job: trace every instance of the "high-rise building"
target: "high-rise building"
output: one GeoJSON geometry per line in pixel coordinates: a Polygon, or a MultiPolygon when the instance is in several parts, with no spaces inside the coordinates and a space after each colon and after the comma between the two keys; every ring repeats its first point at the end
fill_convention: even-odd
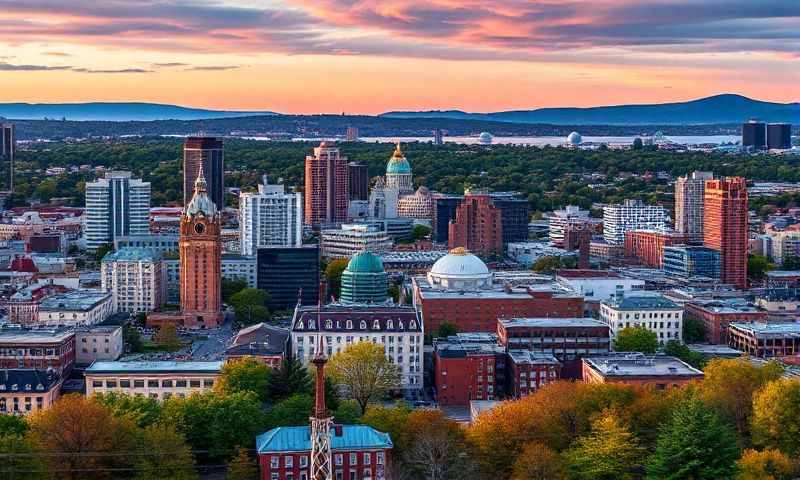
{"type": "Polygon", "coordinates": [[[363,224],[344,224],[338,229],[322,229],[320,234],[321,256],[328,259],[347,258],[361,251],[367,250],[375,252],[381,252],[390,250],[393,242],[386,231],[371,225],[363,224]]]}
{"type": "Polygon", "coordinates": [[[457,209],[463,200],[463,196],[456,196],[440,194],[433,194],[433,215],[432,224],[434,240],[439,243],[448,243],[449,231],[449,225],[450,221],[455,219],[457,209]]]}
{"type": "Polygon", "coordinates": [[[151,183],[132,178],[131,172],[119,171],[107,172],[104,178],[86,184],[85,195],[85,224],[84,231],[87,251],[96,251],[100,246],[113,243],[117,237],[133,235],[149,235],[149,213],[151,193],[151,183]]]}
{"type": "Polygon", "coordinates": [[[675,230],[680,233],[686,235],[688,242],[699,242],[703,240],[703,215],[705,182],[713,178],[713,172],[694,171],[689,175],[677,178],[675,186],[675,230]]]}
{"type": "Polygon", "coordinates": [[[369,177],[367,165],[356,162],[350,162],[348,165],[349,200],[368,200],[369,194],[369,177]]]}
{"type": "Polygon", "coordinates": [[[14,161],[16,146],[16,141],[14,125],[9,123],[0,123],[0,192],[13,192],[14,161]]]}
{"type": "Polygon", "coordinates": [[[214,328],[222,322],[221,277],[221,216],[207,191],[207,186],[201,165],[195,184],[193,197],[186,207],[181,220],[179,249],[180,253],[180,296],[183,325],[188,328],[214,328]]]}
{"type": "Polygon", "coordinates": [[[437,128],[433,131],[433,135],[434,139],[433,141],[434,145],[442,145],[443,143],[443,132],[442,130],[437,128]]]}
{"type": "Polygon", "coordinates": [[[346,132],[346,141],[351,142],[355,142],[359,140],[359,131],[358,127],[348,126],[346,132]]]}
{"type": "Polygon", "coordinates": [[[751,120],[746,123],[742,124],[742,146],[747,147],[751,147],[757,149],[761,149],[765,148],[767,143],[766,128],[766,124],[755,120],[751,120]]]}
{"type": "Polygon", "coordinates": [[[450,249],[462,247],[472,252],[484,254],[503,254],[503,236],[502,213],[500,209],[493,204],[491,196],[485,193],[472,193],[468,191],[456,212],[456,218],[449,223],[448,244],[450,249]]]}
{"type": "Polygon", "coordinates": [[[743,177],[727,177],[718,179],[706,181],[705,191],[704,222],[704,245],[720,252],[721,273],[720,278],[723,283],[729,283],[741,288],[747,288],[748,221],[748,199],[746,181],[743,177]]]}
{"type": "Polygon", "coordinates": [[[316,305],[319,298],[320,275],[319,246],[315,244],[293,247],[277,247],[259,248],[257,254],[257,288],[270,292],[268,307],[272,310],[283,310],[294,307],[298,302],[304,305],[316,305]]]}
{"type": "Polygon", "coordinates": [[[694,277],[705,277],[715,279],[719,279],[720,273],[720,257],[718,251],[707,247],[699,246],[666,246],[663,251],[663,265],[665,273],[669,276],[688,280],[694,277]]]}
{"type": "Polygon", "coordinates": [[[298,246],[302,244],[303,205],[302,194],[294,192],[286,192],[283,184],[273,185],[268,184],[265,176],[262,184],[258,185],[258,192],[241,193],[239,203],[239,218],[241,251],[242,255],[255,255],[258,248],[272,246],[298,246]]]}
{"type": "Polygon", "coordinates": [[[369,197],[368,212],[368,217],[372,219],[383,219],[398,218],[397,208],[399,199],[399,190],[395,187],[388,188],[383,177],[379,177],[377,182],[370,193],[369,197]]]}
{"type": "Polygon", "coordinates": [[[433,203],[431,194],[427,187],[420,186],[413,195],[405,195],[397,202],[397,214],[399,217],[408,218],[419,220],[432,220],[433,203]]]}
{"type": "Polygon", "coordinates": [[[198,177],[201,164],[208,186],[208,194],[216,207],[221,210],[225,207],[224,198],[224,159],[223,140],[213,137],[187,137],[184,142],[183,175],[183,201],[184,207],[193,197],[195,181],[198,177]]]}
{"type": "Polygon", "coordinates": [[[792,148],[791,135],[791,124],[785,123],[776,123],[767,125],[767,149],[788,149],[792,148]]]}
{"type": "Polygon", "coordinates": [[[399,192],[400,196],[414,193],[413,192],[412,172],[410,164],[401,150],[400,143],[398,142],[395,150],[386,167],[386,186],[390,188],[397,188],[399,192]]]}
{"type": "Polygon", "coordinates": [[[362,251],[353,256],[341,276],[341,288],[340,301],[344,303],[381,303],[387,300],[388,278],[380,258],[372,252],[362,251]]]}
{"type": "Polygon", "coordinates": [[[160,254],[149,249],[130,247],[124,247],[114,252],[110,252],[103,257],[101,265],[101,279],[103,291],[111,292],[115,311],[137,313],[143,312],[148,313],[158,309],[163,305],[166,294],[160,254]]]}
{"type": "Polygon", "coordinates": [[[603,225],[603,235],[606,242],[613,245],[622,245],[625,240],[625,232],[633,230],[665,230],[667,223],[667,213],[663,206],[646,205],[639,200],[632,200],[628,199],[622,204],[609,205],[604,208],[603,225]]]}
{"type": "Polygon", "coordinates": [[[305,223],[315,228],[323,224],[328,224],[346,221],[349,201],[348,172],[347,157],[341,156],[338,148],[322,141],[319,146],[314,148],[313,155],[306,156],[305,163],[305,223]]]}
{"type": "Polygon", "coordinates": [[[512,192],[492,192],[490,196],[495,207],[499,208],[501,212],[502,234],[503,244],[527,241],[529,232],[528,228],[530,213],[530,203],[525,199],[520,197],[518,193],[512,192]]]}

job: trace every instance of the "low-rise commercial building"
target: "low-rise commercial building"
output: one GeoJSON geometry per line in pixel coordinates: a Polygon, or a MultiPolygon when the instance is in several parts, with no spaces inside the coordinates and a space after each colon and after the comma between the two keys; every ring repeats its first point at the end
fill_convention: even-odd
{"type": "Polygon", "coordinates": [[[436,339],[434,343],[434,380],[437,402],[440,406],[458,406],[469,405],[472,400],[493,400],[505,397],[506,377],[506,348],[498,344],[496,335],[487,333],[461,333],[454,336],[436,339]]]}
{"type": "Polygon", "coordinates": [[[622,329],[630,327],[642,327],[656,333],[659,343],[665,343],[671,340],[682,341],[683,321],[684,308],[660,295],[638,294],[618,297],[602,302],[600,308],[600,319],[610,327],[614,339],[622,329]]]}
{"type": "Polygon", "coordinates": [[[321,231],[321,256],[328,259],[343,258],[348,258],[361,251],[368,250],[374,252],[381,252],[390,250],[393,242],[387,232],[372,226],[361,224],[343,224],[340,229],[326,229],[321,231]]]}
{"type": "Polygon", "coordinates": [[[702,277],[713,279],[720,279],[720,255],[718,250],[700,246],[666,246],[663,250],[663,266],[665,273],[669,276],[678,278],[687,281],[693,278],[702,277]]]}
{"type": "Polygon", "coordinates": [[[514,398],[520,398],[533,393],[547,384],[558,380],[561,376],[561,364],[553,355],[527,350],[509,350],[507,354],[508,358],[508,364],[509,394],[514,398]]]}
{"type": "Polygon", "coordinates": [[[743,299],[699,299],[690,301],[684,304],[686,315],[702,321],[706,332],[706,340],[713,344],[728,344],[728,327],[730,323],[755,322],[766,322],[768,314],[743,299]]]}
{"type": "Polygon", "coordinates": [[[211,389],[220,374],[223,362],[194,362],[157,361],[127,362],[98,361],[89,366],[85,371],[86,387],[86,394],[90,396],[96,393],[116,392],[136,396],[143,396],[159,400],[164,400],[173,396],[185,397],[193,393],[211,389]]]}
{"type": "Polygon", "coordinates": [[[0,369],[34,369],[43,370],[52,369],[59,374],[66,374],[71,370],[75,362],[76,354],[75,332],[61,328],[39,329],[21,328],[0,328],[0,369]]]}
{"type": "Polygon", "coordinates": [[[17,415],[27,415],[31,413],[49,408],[59,396],[63,378],[54,371],[50,370],[24,369],[1,369],[0,374],[0,415],[6,414],[17,415]]]}
{"type": "Polygon", "coordinates": [[[800,323],[765,323],[751,322],[749,323],[730,323],[728,331],[728,345],[733,348],[755,357],[787,357],[797,355],[800,351],[800,323]]]}
{"type": "Polygon", "coordinates": [[[87,325],[94,325],[103,321],[115,311],[112,294],[103,291],[85,289],[87,290],[76,290],[61,294],[54,295],[43,300],[39,307],[39,325],[57,326],[62,325],[68,326],[87,325]]]}
{"type": "Polygon", "coordinates": [[[116,361],[123,353],[123,327],[118,325],[96,325],[89,327],[78,327],[76,330],[76,363],[79,365],[89,365],[96,361],[116,361]]]}
{"type": "Polygon", "coordinates": [[[649,385],[661,390],[671,388],[681,387],[695,380],[703,379],[703,372],[674,357],[662,355],[647,356],[641,353],[620,353],[611,355],[583,358],[583,380],[588,383],[620,383],[632,385],[649,385]]]}
{"type": "Polygon", "coordinates": [[[231,360],[249,357],[254,357],[275,369],[279,368],[288,354],[290,333],[287,329],[262,323],[258,323],[241,329],[234,338],[225,353],[225,359],[231,360]]]}
{"type": "Polygon", "coordinates": [[[655,268],[661,268],[664,264],[664,249],[671,246],[685,243],[687,239],[686,235],[672,231],[662,230],[631,230],[625,232],[625,250],[626,256],[637,259],[644,266],[655,268]]]}
{"type": "Polygon", "coordinates": [[[531,266],[541,259],[547,257],[575,257],[577,252],[554,247],[546,242],[515,242],[507,244],[507,254],[509,258],[527,267],[531,266]]]}

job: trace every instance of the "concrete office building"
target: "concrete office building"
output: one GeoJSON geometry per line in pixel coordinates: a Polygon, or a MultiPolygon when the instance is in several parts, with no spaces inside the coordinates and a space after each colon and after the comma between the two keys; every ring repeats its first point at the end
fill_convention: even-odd
{"type": "Polygon", "coordinates": [[[352,224],[344,224],[338,229],[327,229],[321,231],[321,256],[328,259],[339,258],[348,258],[359,252],[366,250],[374,252],[381,252],[391,250],[392,242],[387,232],[368,225],[352,224]]]}
{"type": "Polygon", "coordinates": [[[622,245],[625,241],[625,233],[634,230],[666,230],[668,217],[666,211],[663,206],[646,205],[639,200],[632,200],[628,199],[622,204],[611,205],[604,207],[603,228],[603,235],[606,242],[613,245],[622,245]]]}
{"type": "Polygon", "coordinates": [[[703,236],[705,181],[713,179],[713,172],[694,171],[689,175],[677,178],[675,185],[675,230],[679,233],[684,234],[689,242],[702,242],[703,236]]]}
{"type": "Polygon", "coordinates": [[[185,362],[167,361],[131,362],[108,361],[96,361],[85,370],[87,397],[97,393],[108,393],[115,392],[135,396],[142,396],[159,400],[165,400],[173,396],[184,398],[194,393],[210,390],[219,376],[223,365],[222,361],[204,362],[189,361],[185,362]]]}
{"type": "Polygon", "coordinates": [[[116,171],[106,173],[105,178],[87,183],[85,193],[86,204],[84,233],[87,250],[94,252],[102,245],[113,244],[117,237],[124,236],[149,234],[149,213],[151,194],[151,184],[132,177],[131,172],[116,171]]]}
{"type": "Polygon", "coordinates": [[[303,199],[301,193],[286,192],[283,184],[275,185],[269,185],[265,174],[262,184],[258,185],[258,191],[254,193],[250,192],[240,194],[239,203],[239,219],[241,250],[242,255],[255,255],[258,248],[274,246],[298,246],[302,244],[303,213],[303,199]]]}

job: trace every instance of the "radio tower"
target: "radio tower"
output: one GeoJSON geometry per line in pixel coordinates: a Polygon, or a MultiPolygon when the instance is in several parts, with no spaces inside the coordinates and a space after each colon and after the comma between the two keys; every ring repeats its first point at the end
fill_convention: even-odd
{"type": "Polygon", "coordinates": [[[325,386],[324,367],[327,361],[323,352],[321,313],[321,298],[319,300],[317,314],[317,323],[319,339],[318,349],[315,356],[311,361],[316,367],[315,391],[315,404],[314,415],[310,418],[311,428],[311,461],[310,480],[332,480],[331,426],[333,425],[333,417],[328,414],[325,401],[325,386]]]}

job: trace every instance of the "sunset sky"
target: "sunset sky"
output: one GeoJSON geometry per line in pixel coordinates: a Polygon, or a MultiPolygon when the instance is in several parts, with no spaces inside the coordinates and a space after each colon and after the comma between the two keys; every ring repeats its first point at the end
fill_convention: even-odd
{"type": "Polygon", "coordinates": [[[191,0],[0,0],[0,102],[148,101],[209,108],[267,110],[288,113],[378,113],[390,110],[458,109],[480,111],[676,101],[723,93],[738,93],[759,99],[782,102],[800,101],[800,0],[191,0]]]}

